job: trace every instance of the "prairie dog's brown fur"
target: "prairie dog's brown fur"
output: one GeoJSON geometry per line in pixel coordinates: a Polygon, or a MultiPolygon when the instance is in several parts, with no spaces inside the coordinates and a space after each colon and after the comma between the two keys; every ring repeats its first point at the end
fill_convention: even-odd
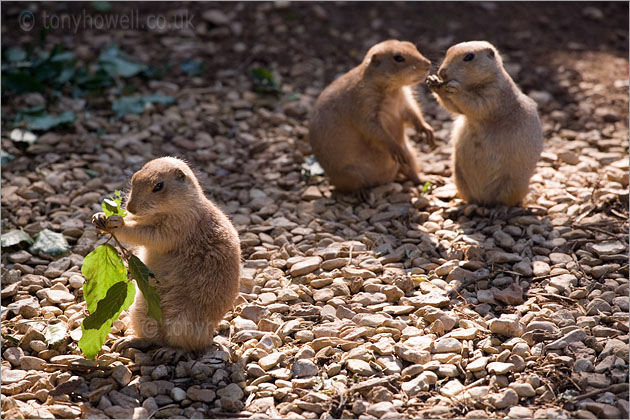
{"type": "Polygon", "coordinates": [[[334,81],[321,93],[314,107],[310,120],[309,137],[313,152],[334,186],[342,192],[351,192],[393,181],[400,171],[416,184],[420,183],[418,164],[408,145],[404,129],[407,124],[414,125],[417,131],[424,134],[428,142],[433,146],[433,130],[423,119],[420,107],[413,95],[411,86],[423,81],[429,73],[430,63],[410,42],[388,40],[375,45],[368,51],[362,63],[334,81]]]}
{"type": "Polygon", "coordinates": [[[154,273],[158,281],[155,285],[160,296],[163,321],[161,325],[147,316],[146,302],[139,290],[130,311],[131,323],[135,337],[146,339],[157,344],[185,350],[202,350],[211,345],[215,326],[232,306],[238,292],[241,252],[238,234],[227,216],[206,197],[194,173],[184,161],[170,157],[164,157],[150,161],[132,177],[132,188],[126,208],[129,213],[125,218],[103,220],[104,214],[95,215],[95,226],[113,232],[120,241],[141,246],[139,257],[154,273]]]}
{"type": "Polygon", "coordinates": [[[440,103],[448,110],[459,115],[455,121],[452,128],[454,179],[458,192],[465,201],[488,205],[502,204],[511,206],[519,204],[527,194],[530,178],[534,171],[543,147],[543,134],[536,103],[522,92],[504,69],[501,57],[493,45],[485,41],[472,41],[458,44],[449,48],[436,76],[428,76],[427,85],[434,93],[440,103]]]}

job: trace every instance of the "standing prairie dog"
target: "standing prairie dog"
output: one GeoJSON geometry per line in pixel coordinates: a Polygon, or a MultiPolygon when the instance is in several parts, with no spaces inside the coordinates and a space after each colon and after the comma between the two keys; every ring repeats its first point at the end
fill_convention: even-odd
{"type": "Polygon", "coordinates": [[[159,344],[181,350],[203,350],[211,345],[215,326],[232,306],[238,292],[241,253],[239,237],[231,222],[221,210],[206,197],[194,173],[184,161],[171,157],[164,157],[147,162],[132,178],[132,188],[126,208],[129,213],[124,219],[119,216],[105,217],[104,213],[96,213],[92,222],[101,230],[111,232],[122,242],[141,246],[139,258],[152,270],[158,281],[155,285],[160,297],[163,321],[161,325],[147,316],[147,304],[139,289],[130,311],[131,325],[134,333],[126,347],[138,344],[159,344]]]}
{"type": "Polygon", "coordinates": [[[518,205],[527,194],[530,178],[534,171],[543,147],[543,134],[536,103],[522,92],[504,69],[500,55],[493,45],[485,41],[472,41],[458,44],[449,48],[436,76],[432,75],[427,78],[427,86],[433,91],[441,105],[453,113],[460,114],[454,122],[451,136],[454,148],[453,159],[455,184],[460,195],[465,201],[486,205],[518,205]]]}
{"type": "Polygon", "coordinates": [[[332,183],[340,192],[354,192],[393,181],[400,172],[416,184],[421,183],[418,174],[419,169],[415,158],[407,143],[405,125],[412,124],[418,132],[424,134],[429,144],[433,145],[433,131],[423,118],[420,107],[410,87],[425,80],[430,68],[430,61],[423,56],[412,43],[393,40],[388,40],[375,45],[369,49],[362,63],[334,81],[321,93],[314,107],[310,120],[309,137],[313,152],[332,183]]]}

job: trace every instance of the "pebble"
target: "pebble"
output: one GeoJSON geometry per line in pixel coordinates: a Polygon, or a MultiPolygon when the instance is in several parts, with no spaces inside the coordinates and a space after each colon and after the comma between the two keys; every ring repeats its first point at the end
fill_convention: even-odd
{"type": "Polygon", "coordinates": [[[504,409],[518,404],[519,398],[518,394],[512,389],[507,388],[505,391],[498,393],[493,393],[488,396],[488,402],[493,406],[498,409],[504,409]]]}

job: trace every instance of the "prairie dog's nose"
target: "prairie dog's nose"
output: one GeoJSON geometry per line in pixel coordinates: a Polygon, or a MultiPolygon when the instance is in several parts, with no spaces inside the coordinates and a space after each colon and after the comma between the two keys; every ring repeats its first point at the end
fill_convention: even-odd
{"type": "Polygon", "coordinates": [[[442,69],[444,68],[438,70],[438,76],[444,81],[448,80],[447,79],[447,73],[446,69],[442,69]]]}

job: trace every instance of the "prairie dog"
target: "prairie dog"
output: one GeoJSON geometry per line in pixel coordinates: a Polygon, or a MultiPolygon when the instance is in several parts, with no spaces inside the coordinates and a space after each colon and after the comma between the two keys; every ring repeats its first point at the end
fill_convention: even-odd
{"type": "Polygon", "coordinates": [[[160,344],[182,350],[203,350],[211,345],[215,326],[232,306],[238,292],[241,254],[239,237],[234,227],[225,214],[206,197],[194,173],[184,161],[171,157],[164,157],[150,161],[132,176],[132,188],[126,208],[129,213],[126,217],[113,216],[106,220],[104,213],[97,213],[93,219],[94,224],[102,230],[112,232],[122,242],[141,246],[139,258],[153,271],[158,281],[155,285],[160,296],[163,321],[161,325],[147,315],[146,302],[139,289],[130,311],[131,324],[135,337],[154,344],[160,344]]]}
{"type": "Polygon", "coordinates": [[[434,93],[441,105],[452,113],[459,114],[452,127],[454,179],[459,194],[465,201],[486,205],[518,205],[527,194],[530,178],[534,171],[543,147],[543,134],[536,103],[522,92],[504,69],[501,57],[493,45],[485,41],[472,41],[458,44],[449,48],[437,74],[428,77],[427,85],[434,93]]]}
{"type": "Polygon", "coordinates": [[[334,186],[341,192],[352,192],[393,181],[400,172],[416,184],[421,183],[418,174],[419,169],[415,158],[407,143],[405,126],[410,124],[414,126],[417,132],[424,134],[427,142],[433,145],[433,130],[424,120],[420,107],[410,87],[425,80],[430,68],[430,61],[423,56],[412,43],[395,40],[388,40],[375,45],[369,49],[361,64],[338,78],[322,91],[313,109],[309,129],[309,137],[313,152],[334,186]]]}

